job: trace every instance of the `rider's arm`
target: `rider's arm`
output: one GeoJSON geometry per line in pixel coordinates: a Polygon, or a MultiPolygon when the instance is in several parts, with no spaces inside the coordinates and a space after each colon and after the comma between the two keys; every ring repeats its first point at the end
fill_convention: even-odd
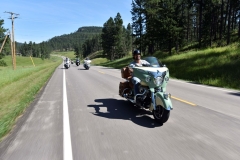
{"type": "Polygon", "coordinates": [[[130,68],[134,68],[136,66],[134,64],[130,64],[129,66],[130,68]]]}
{"type": "Polygon", "coordinates": [[[150,63],[149,62],[145,60],[141,60],[141,64],[144,66],[150,66],[150,63]]]}

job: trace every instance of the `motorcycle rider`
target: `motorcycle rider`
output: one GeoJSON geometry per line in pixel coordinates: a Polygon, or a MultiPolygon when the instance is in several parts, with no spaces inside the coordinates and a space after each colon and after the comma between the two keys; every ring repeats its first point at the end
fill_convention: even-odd
{"type": "Polygon", "coordinates": [[[68,57],[65,58],[65,63],[69,63],[69,61],[70,61],[68,57]]]}
{"type": "Polygon", "coordinates": [[[76,65],[78,62],[80,66],[80,59],[78,58],[76,58],[76,65]]]}
{"type": "Polygon", "coordinates": [[[84,61],[84,67],[87,69],[91,68],[90,67],[91,60],[87,57],[86,57],[84,61]]]}
{"type": "Polygon", "coordinates": [[[67,56],[64,60],[64,67],[68,69],[70,66],[70,60],[67,56]]]}
{"type": "MultiPolygon", "coordinates": [[[[131,68],[145,66],[143,65],[147,66],[151,64],[145,60],[141,60],[141,54],[139,50],[134,50],[133,53],[133,57],[134,61],[130,63],[129,67],[131,68]]],[[[134,96],[139,93],[140,78],[139,80],[139,78],[134,76],[133,74],[132,76],[132,80],[131,80],[134,86],[134,96]]]]}
{"type": "Polygon", "coordinates": [[[90,63],[92,61],[88,58],[89,57],[85,58],[84,63],[90,63]]]}

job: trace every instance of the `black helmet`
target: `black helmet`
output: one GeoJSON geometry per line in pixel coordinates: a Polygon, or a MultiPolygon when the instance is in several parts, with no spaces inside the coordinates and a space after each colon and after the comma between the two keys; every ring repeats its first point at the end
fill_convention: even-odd
{"type": "Polygon", "coordinates": [[[134,50],[133,55],[133,56],[136,55],[141,54],[139,50],[134,50]]]}

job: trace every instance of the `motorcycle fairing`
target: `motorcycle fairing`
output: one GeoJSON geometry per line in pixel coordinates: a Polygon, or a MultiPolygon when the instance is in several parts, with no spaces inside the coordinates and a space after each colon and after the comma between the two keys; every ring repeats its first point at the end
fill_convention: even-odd
{"type": "Polygon", "coordinates": [[[165,79],[166,76],[168,80],[169,78],[169,72],[168,68],[164,67],[155,68],[153,67],[135,67],[134,69],[133,67],[133,72],[134,76],[138,77],[141,81],[141,85],[145,86],[149,86],[151,88],[159,87],[157,86],[153,83],[147,83],[153,81],[153,78],[155,78],[159,76],[162,76],[163,78],[162,86],[165,87],[167,82],[165,79]]]}

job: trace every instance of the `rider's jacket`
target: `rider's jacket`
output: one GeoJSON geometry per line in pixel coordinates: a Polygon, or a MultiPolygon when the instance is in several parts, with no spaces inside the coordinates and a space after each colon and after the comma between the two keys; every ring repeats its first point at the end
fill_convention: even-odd
{"type": "MultiPolygon", "coordinates": [[[[142,65],[150,65],[150,63],[145,60],[140,60],[140,63],[136,63],[135,61],[131,62],[129,66],[131,68],[144,66],[142,65]]],[[[133,77],[134,77],[133,73],[131,73],[133,77]]]]}
{"type": "Polygon", "coordinates": [[[137,63],[134,61],[130,63],[129,67],[133,67],[131,68],[136,67],[140,67],[144,65],[150,65],[148,64],[150,63],[145,60],[140,60],[140,63],[137,63]]]}
{"type": "Polygon", "coordinates": [[[91,60],[84,60],[84,63],[91,63],[91,60]]]}

